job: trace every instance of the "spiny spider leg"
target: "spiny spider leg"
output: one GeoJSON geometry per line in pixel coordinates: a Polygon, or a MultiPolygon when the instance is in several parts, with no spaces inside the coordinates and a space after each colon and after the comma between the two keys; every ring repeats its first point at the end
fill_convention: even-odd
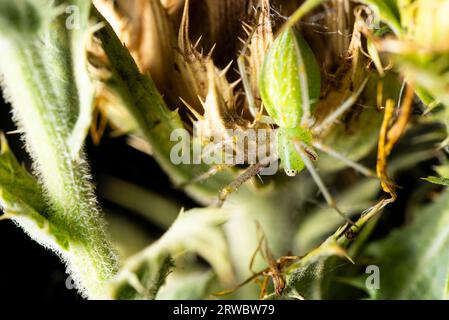
{"type": "Polygon", "coordinates": [[[351,160],[342,154],[318,141],[312,141],[312,145],[317,149],[342,162],[355,170],[368,177],[377,178],[377,177],[376,173],[372,170],[356,162],[351,160]]]}
{"type": "Polygon", "coordinates": [[[261,170],[262,170],[264,166],[260,163],[252,165],[238,177],[219,192],[218,198],[217,207],[221,207],[228,196],[237,190],[247,181],[259,174],[261,170]]]}
{"type": "Polygon", "coordinates": [[[274,158],[274,156],[268,157],[262,160],[258,163],[252,165],[248,168],[238,177],[219,192],[219,194],[216,206],[221,207],[229,195],[237,190],[246,182],[260,173],[262,169],[268,165],[273,161],[279,160],[277,154],[274,158]]]}
{"type": "Polygon", "coordinates": [[[318,135],[324,131],[328,127],[331,125],[342,115],[350,108],[354,105],[363,91],[369,79],[365,79],[364,81],[357,91],[351,94],[351,96],[346,100],[334,111],[330,114],[317,126],[312,129],[313,135],[318,135]]]}
{"type": "Polygon", "coordinates": [[[234,164],[217,164],[219,165],[214,165],[209,168],[209,170],[201,174],[197,177],[189,181],[185,182],[178,187],[183,188],[190,185],[202,182],[210,178],[218,173],[223,171],[226,169],[231,168],[235,166],[234,164]]]}
{"type": "Polygon", "coordinates": [[[255,251],[253,253],[250,260],[249,267],[250,271],[254,274],[256,274],[259,272],[254,271],[254,266],[256,258],[258,253],[262,251],[262,247],[264,243],[265,239],[265,237],[263,233],[261,235],[261,228],[259,223],[257,221],[256,226],[257,226],[258,240],[258,244],[255,251]]]}
{"type": "MultiPolygon", "coordinates": [[[[235,164],[223,163],[225,164],[219,164],[213,165],[205,172],[201,174],[197,177],[191,180],[185,182],[179,185],[180,189],[190,185],[204,181],[210,178],[218,173],[223,171],[226,169],[231,168],[235,166],[235,164]]],[[[234,143],[234,137],[229,138],[212,145],[205,147],[201,154],[201,160],[209,154],[220,149],[224,149],[224,147],[230,143],[234,143]]],[[[226,156],[226,154],[223,155],[226,156]]]]}
{"type": "Polygon", "coordinates": [[[307,154],[305,150],[308,147],[304,143],[300,142],[295,142],[295,146],[298,153],[302,159],[307,169],[323,195],[328,205],[336,211],[339,215],[345,219],[345,221],[351,224],[355,223],[345,215],[343,213],[337,206],[335,200],[330,193],[316,170],[312,162],[307,154]]]}

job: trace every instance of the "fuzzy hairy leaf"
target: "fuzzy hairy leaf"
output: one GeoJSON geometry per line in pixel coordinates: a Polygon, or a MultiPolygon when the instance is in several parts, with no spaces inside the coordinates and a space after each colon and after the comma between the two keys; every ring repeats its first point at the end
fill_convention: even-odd
{"type": "Polygon", "coordinates": [[[185,252],[196,253],[210,263],[216,273],[223,282],[230,281],[233,277],[232,269],[229,262],[226,239],[220,226],[229,218],[221,209],[194,209],[186,212],[182,212],[167,232],[157,241],[141,252],[128,259],[113,284],[112,293],[113,298],[138,299],[154,299],[160,286],[156,286],[155,279],[160,279],[167,270],[167,257],[173,257],[185,252]]]}
{"type": "Polygon", "coordinates": [[[436,202],[422,209],[411,224],[394,232],[386,239],[370,245],[365,253],[375,257],[380,270],[380,288],[378,298],[383,299],[447,299],[447,285],[449,277],[449,253],[447,249],[449,245],[449,193],[445,191],[436,202]]]}
{"type": "Polygon", "coordinates": [[[4,213],[1,219],[10,219],[23,228],[27,234],[41,245],[54,251],[62,255],[69,246],[67,236],[53,224],[48,219],[48,209],[42,189],[35,179],[28,173],[24,167],[20,165],[10,150],[6,141],[2,135],[1,137],[0,166],[0,206],[4,213]]]}

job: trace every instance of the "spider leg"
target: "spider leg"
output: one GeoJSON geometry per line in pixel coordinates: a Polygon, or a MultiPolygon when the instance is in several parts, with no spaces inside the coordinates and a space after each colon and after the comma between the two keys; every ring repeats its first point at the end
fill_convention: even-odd
{"type": "Polygon", "coordinates": [[[250,277],[245,280],[232,289],[230,289],[214,293],[213,295],[216,296],[224,296],[229,295],[233,293],[247,284],[261,276],[262,276],[270,269],[266,268],[268,269],[265,269],[256,274],[254,274],[250,277]]]}
{"type": "Polygon", "coordinates": [[[302,259],[302,256],[283,256],[278,259],[278,264],[283,266],[286,263],[293,262],[291,261],[296,261],[302,259]]]}
{"type": "Polygon", "coordinates": [[[312,162],[307,154],[305,150],[306,146],[301,142],[296,142],[295,145],[297,151],[304,163],[304,164],[323,195],[328,205],[336,211],[340,216],[344,218],[346,222],[350,223],[352,225],[355,223],[350,219],[337,207],[335,199],[332,196],[325,185],[315,168],[312,162]]]}
{"type": "Polygon", "coordinates": [[[267,292],[267,288],[269,283],[270,276],[266,275],[268,276],[265,276],[260,284],[261,292],[260,290],[259,298],[262,299],[266,296],[267,292]]]}
{"type": "Polygon", "coordinates": [[[256,176],[261,172],[263,168],[270,164],[273,160],[274,161],[278,159],[277,154],[276,157],[271,156],[264,159],[258,163],[252,165],[247,169],[238,177],[219,192],[219,194],[216,206],[221,207],[229,195],[237,190],[246,182],[252,178],[256,176]]]}
{"type": "Polygon", "coordinates": [[[325,145],[318,141],[313,141],[312,144],[315,148],[325,153],[338,160],[339,160],[348,166],[368,177],[377,178],[377,177],[376,173],[372,170],[356,162],[351,160],[342,154],[338,152],[330,147],[325,145]]]}
{"type": "MultiPolygon", "coordinates": [[[[231,163],[221,163],[219,164],[213,165],[205,172],[201,174],[197,177],[191,180],[185,182],[179,185],[180,189],[190,185],[204,181],[210,178],[218,173],[233,167],[237,164],[231,163]]],[[[201,154],[201,159],[203,159],[213,152],[222,149],[230,143],[234,141],[232,137],[231,138],[221,141],[218,143],[211,145],[205,147],[201,154]]]]}
{"type": "Polygon", "coordinates": [[[235,167],[233,166],[235,165],[220,164],[219,165],[215,165],[210,167],[209,170],[203,173],[197,177],[189,181],[185,182],[178,187],[183,188],[190,185],[202,182],[223,171],[229,168],[235,167]]]}
{"type": "Polygon", "coordinates": [[[330,114],[317,126],[312,129],[313,135],[318,135],[321,133],[338,119],[342,115],[350,108],[351,108],[358,99],[363,91],[369,79],[365,79],[365,80],[356,92],[352,93],[350,97],[346,100],[334,111],[330,114]]]}
{"type": "MultiPolygon", "coordinates": [[[[258,253],[262,251],[262,247],[264,240],[265,242],[265,238],[264,234],[260,234],[259,236],[258,234],[259,241],[258,239],[258,244],[256,249],[253,253],[250,260],[249,268],[252,273],[255,274],[258,272],[254,271],[254,264],[258,253]]],[[[257,228],[258,233],[260,233],[259,224],[257,223],[256,225],[258,229],[257,228]]]]}

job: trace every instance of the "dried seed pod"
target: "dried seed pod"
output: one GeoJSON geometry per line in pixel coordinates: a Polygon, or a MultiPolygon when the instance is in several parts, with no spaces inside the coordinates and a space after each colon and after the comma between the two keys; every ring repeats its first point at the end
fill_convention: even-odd
{"type": "Polygon", "coordinates": [[[129,50],[139,67],[142,73],[149,73],[159,89],[162,93],[167,94],[169,90],[174,61],[175,33],[167,13],[159,0],[145,0],[125,1],[121,0],[113,2],[106,0],[94,0],[94,3],[98,9],[105,17],[114,29],[114,30],[129,50]]]}
{"type": "Polygon", "coordinates": [[[248,74],[250,81],[252,92],[256,103],[256,107],[260,108],[261,100],[259,89],[259,77],[265,56],[272,43],[274,38],[270,7],[270,0],[261,0],[258,7],[258,12],[256,24],[253,28],[255,28],[249,43],[250,56],[248,58],[248,74]]]}

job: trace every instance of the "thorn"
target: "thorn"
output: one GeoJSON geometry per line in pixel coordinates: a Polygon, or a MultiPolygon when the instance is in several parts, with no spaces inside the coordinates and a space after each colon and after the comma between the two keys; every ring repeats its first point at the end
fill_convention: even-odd
{"type": "Polygon", "coordinates": [[[187,116],[192,123],[194,124],[198,119],[194,119],[194,117],[193,117],[189,114],[187,114],[187,116]]]}
{"type": "Polygon", "coordinates": [[[207,56],[210,57],[211,57],[216,47],[216,43],[215,43],[210,50],[207,56]]]}
{"type": "Polygon", "coordinates": [[[193,49],[196,49],[202,39],[202,35],[201,34],[193,46],[193,49]]]}
{"type": "Polygon", "coordinates": [[[201,104],[204,109],[206,108],[205,101],[203,101],[201,97],[198,95],[197,97],[199,100],[201,104]]]}
{"type": "Polygon", "coordinates": [[[247,22],[243,21],[242,24],[242,26],[247,28],[251,30],[252,30],[253,27],[249,24],[247,22]]]}
{"type": "Polygon", "coordinates": [[[253,29],[250,25],[245,22],[242,23],[242,28],[244,31],[248,36],[252,33],[253,29]]]}
{"type": "Polygon", "coordinates": [[[230,82],[230,86],[233,90],[242,80],[243,79],[239,79],[235,81],[231,83],[230,82]]]}
{"type": "Polygon", "coordinates": [[[202,120],[205,118],[200,114],[186,101],[183,98],[179,97],[179,98],[181,101],[190,111],[197,119],[198,120],[202,120]]]}
{"type": "Polygon", "coordinates": [[[229,64],[219,73],[219,77],[222,77],[226,75],[226,74],[229,70],[233,63],[232,59],[229,64]]]}
{"type": "Polygon", "coordinates": [[[7,135],[20,134],[25,132],[19,129],[16,130],[14,130],[6,132],[7,135]]]}
{"type": "Polygon", "coordinates": [[[95,24],[89,28],[88,32],[92,34],[94,34],[106,26],[105,22],[99,22],[95,24]]]}
{"type": "Polygon", "coordinates": [[[241,43],[242,41],[242,44],[246,44],[246,41],[240,37],[238,37],[238,39],[241,43]]]}
{"type": "Polygon", "coordinates": [[[355,264],[354,260],[350,257],[346,250],[342,248],[340,248],[341,250],[342,255],[347,259],[353,264],[355,265],[355,264]]]}

